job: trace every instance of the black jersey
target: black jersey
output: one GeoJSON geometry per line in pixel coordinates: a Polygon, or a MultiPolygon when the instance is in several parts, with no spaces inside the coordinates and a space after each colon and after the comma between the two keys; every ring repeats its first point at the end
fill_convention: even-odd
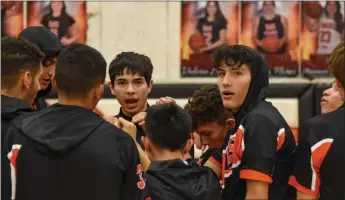
{"type": "MultiPolygon", "coordinates": [[[[265,19],[263,16],[260,17],[259,22],[258,30],[257,34],[257,38],[260,40],[264,39],[266,37],[270,36],[274,36],[279,38],[283,38],[284,36],[284,27],[281,21],[281,15],[276,14],[274,18],[270,20],[265,19]]],[[[278,54],[281,54],[286,52],[286,44],[285,44],[276,52],[274,53],[278,54]]],[[[262,47],[258,47],[258,51],[262,53],[267,53],[262,47]]]]}
{"type": "Polygon", "coordinates": [[[316,197],[321,200],[336,199],[345,199],[345,194],[344,190],[345,186],[345,158],[344,154],[345,142],[345,104],[333,112],[317,116],[308,121],[309,132],[305,136],[301,135],[295,158],[293,175],[290,180],[290,184],[300,191],[316,197]]]}
{"type": "Polygon", "coordinates": [[[4,180],[12,183],[12,198],[30,200],[58,200],[62,199],[67,200],[81,199],[85,200],[104,199],[140,199],[145,185],[143,178],[138,152],[132,139],[124,132],[104,120],[98,115],[90,110],[76,106],[71,106],[56,104],[43,110],[26,115],[15,120],[9,130],[5,140],[6,162],[2,163],[7,173],[12,173],[11,180],[4,180]]]}

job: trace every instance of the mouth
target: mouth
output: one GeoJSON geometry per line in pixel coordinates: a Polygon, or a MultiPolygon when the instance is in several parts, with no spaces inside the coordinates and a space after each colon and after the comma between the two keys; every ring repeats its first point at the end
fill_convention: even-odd
{"type": "Polygon", "coordinates": [[[227,99],[225,98],[230,98],[235,94],[233,92],[229,91],[223,91],[222,94],[223,98],[227,99]]]}
{"type": "Polygon", "coordinates": [[[132,109],[133,109],[137,106],[137,102],[140,100],[133,98],[127,98],[126,100],[125,98],[125,103],[127,108],[132,109]]]}
{"type": "Polygon", "coordinates": [[[42,79],[44,84],[49,84],[51,80],[52,79],[42,79]]]}
{"type": "Polygon", "coordinates": [[[327,101],[323,96],[321,99],[321,105],[324,104],[328,103],[327,102],[327,101]]]}

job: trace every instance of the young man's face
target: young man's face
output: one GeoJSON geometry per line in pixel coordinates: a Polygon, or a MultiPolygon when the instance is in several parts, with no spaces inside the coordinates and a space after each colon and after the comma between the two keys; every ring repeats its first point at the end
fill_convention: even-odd
{"type": "Polygon", "coordinates": [[[214,149],[222,147],[225,137],[229,130],[229,126],[227,125],[220,125],[219,123],[215,122],[209,122],[196,127],[195,131],[200,137],[201,145],[208,145],[210,149],[214,149]]]}
{"type": "Polygon", "coordinates": [[[51,58],[53,59],[47,59],[42,62],[43,64],[43,68],[42,66],[43,71],[39,81],[40,81],[41,88],[42,90],[47,88],[51,81],[52,77],[55,72],[56,60],[56,58],[51,58]]]}
{"type": "Polygon", "coordinates": [[[115,77],[114,83],[113,87],[111,83],[109,83],[109,87],[112,88],[112,94],[115,95],[121,106],[123,113],[128,116],[131,117],[138,113],[146,110],[147,106],[147,102],[148,94],[150,93],[152,85],[152,80],[150,83],[146,83],[145,78],[141,75],[137,73],[133,74],[129,73],[125,70],[123,75],[119,75],[115,77]]]}
{"type": "Polygon", "coordinates": [[[245,99],[248,92],[251,81],[251,77],[249,65],[244,64],[243,65],[234,67],[227,67],[226,65],[222,65],[218,70],[218,77],[217,82],[222,98],[223,106],[228,109],[229,109],[233,112],[237,112],[243,103],[245,99]]]}
{"type": "Polygon", "coordinates": [[[341,106],[344,102],[341,97],[340,94],[339,90],[336,85],[336,83],[333,83],[332,86],[323,92],[323,96],[321,99],[321,113],[323,114],[334,111],[335,110],[341,106]]]}

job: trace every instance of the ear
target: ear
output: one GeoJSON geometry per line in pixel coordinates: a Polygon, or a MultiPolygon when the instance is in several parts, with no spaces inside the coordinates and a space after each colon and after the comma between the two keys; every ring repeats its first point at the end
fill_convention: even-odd
{"type": "Polygon", "coordinates": [[[232,128],[231,129],[235,127],[235,120],[232,118],[228,118],[226,122],[226,124],[230,127],[228,128],[232,128]]]}
{"type": "Polygon", "coordinates": [[[145,148],[145,152],[146,150],[150,150],[151,146],[151,142],[150,141],[147,137],[143,136],[142,135],[141,140],[145,148]]]}
{"type": "Polygon", "coordinates": [[[336,79],[335,82],[337,88],[340,89],[344,90],[344,87],[339,80],[336,79]]]}
{"type": "Polygon", "coordinates": [[[57,85],[56,80],[55,73],[54,73],[51,79],[52,87],[53,87],[56,92],[57,90],[57,85]]]}
{"type": "Polygon", "coordinates": [[[188,140],[184,149],[184,152],[182,153],[186,154],[189,153],[193,145],[193,140],[192,139],[188,139],[188,140]]]}
{"type": "Polygon", "coordinates": [[[26,71],[22,74],[23,86],[25,89],[30,89],[32,85],[33,79],[32,73],[30,71],[26,71]]]}
{"type": "Polygon", "coordinates": [[[113,83],[112,85],[111,81],[108,81],[108,84],[107,82],[109,89],[110,87],[111,93],[114,97],[115,95],[115,91],[113,87],[113,83]]]}
{"type": "Polygon", "coordinates": [[[154,80],[151,80],[148,85],[148,93],[150,93],[152,89],[153,81],[154,80]]]}

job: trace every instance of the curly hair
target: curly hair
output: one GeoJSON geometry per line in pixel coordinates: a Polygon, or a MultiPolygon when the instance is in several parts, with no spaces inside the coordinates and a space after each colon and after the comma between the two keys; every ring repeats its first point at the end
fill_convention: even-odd
{"type": "Polygon", "coordinates": [[[36,45],[32,44],[23,38],[18,39],[11,37],[5,37],[1,39],[1,87],[8,89],[14,87],[17,83],[22,73],[26,71],[30,71],[34,76],[39,71],[44,54],[36,45]]]}
{"type": "Polygon", "coordinates": [[[205,85],[198,90],[194,92],[193,96],[190,98],[184,108],[192,118],[192,129],[195,130],[199,126],[207,123],[211,123],[215,122],[221,125],[225,125],[228,118],[233,118],[232,112],[227,109],[223,107],[222,101],[219,89],[218,89],[217,85],[205,85]]]}

